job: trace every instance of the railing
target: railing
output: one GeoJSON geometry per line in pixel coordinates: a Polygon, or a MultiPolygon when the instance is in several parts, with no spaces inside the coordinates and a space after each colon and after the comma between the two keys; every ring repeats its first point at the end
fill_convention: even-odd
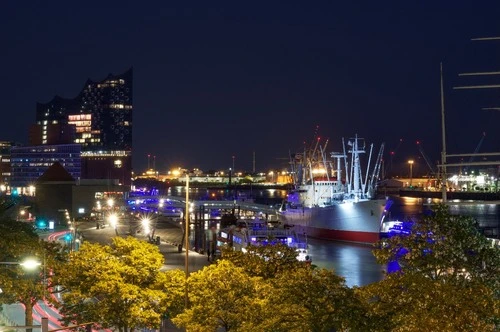
{"type": "Polygon", "coordinates": [[[0,330],[5,331],[16,331],[18,330],[12,327],[18,325],[8,317],[5,314],[4,310],[1,310],[0,313],[0,330]],[[8,328],[3,328],[6,326],[11,326],[8,328]]]}
{"type": "Polygon", "coordinates": [[[298,249],[302,249],[306,250],[307,248],[307,243],[299,242],[300,243],[295,243],[294,242],[293,247],[298,249]]]}
{"type": "Polygon", "coordinates": [[[295,235],[292,231],[288,230],[274,229],[267,229],[263,230],[251,230],[248,232],[249,236],[287,236],[295,237],[295,235]]]}
{"type": "Polygon", "coordinates": [[[500,239],[490,238],[487,239],[491,242],[492,247],[495,247],[500,248],[500,239]]]}

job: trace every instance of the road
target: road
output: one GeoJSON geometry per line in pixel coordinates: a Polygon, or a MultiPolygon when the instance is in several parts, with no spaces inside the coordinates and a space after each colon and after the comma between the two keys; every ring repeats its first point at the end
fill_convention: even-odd
{"type": "MultiPolygon", "coordinates": [[[[159,248],[165,259],[164,271],[178,268],[184,270],[185,268],[185,249],[180,253],[177,246],[183,242],[182,230],[179,223],[171,220],[165,220],[158,224],[153,237],[160,236],[160,242],[159,248]]],[[[140,228],[137,224],[126,219],[121,219],[115,229],[109,225],[101,229],[97,229],[95,223],[89,222],[82,222],[77,225],[80,232],[83,236],[84,241],[94,242],[104,244],[109,244],[112,238],[117,235],[123,237],[130,236],[132,233],[135,238],[147,240],[146,235],[135,231],[140,228]]],[[[189,272],[198,271],[209,264],[206,256],[190,250],[188,257],[188,264],[189,272]]]]}

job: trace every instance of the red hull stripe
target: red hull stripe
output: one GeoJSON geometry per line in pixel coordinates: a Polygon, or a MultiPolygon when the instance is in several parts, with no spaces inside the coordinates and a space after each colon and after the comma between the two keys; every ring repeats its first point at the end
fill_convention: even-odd
{"type": "Polygon", "coordinates": [[[307,235],[316,238],[320,239],[335,240],[353,242],[363,243],[367,243],[371,244],[377,242],[380,238],[379,233],[352,231],[335,230],[306,227],[306,231],[307,235]]]}

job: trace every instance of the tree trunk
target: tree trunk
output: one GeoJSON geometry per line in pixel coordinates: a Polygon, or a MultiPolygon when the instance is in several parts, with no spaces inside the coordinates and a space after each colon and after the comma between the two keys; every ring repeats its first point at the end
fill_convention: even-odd
{"type": "MultiPolygon", "coordinates": [[[[32,304],[28,301],[28,303],[24,303],[25,307],[25,325],[28,326],[32,326],[33,324],[33,308],[32,304]]],[[[32,328],[26,328],[26,332],[32,332],[32,328]]]]}

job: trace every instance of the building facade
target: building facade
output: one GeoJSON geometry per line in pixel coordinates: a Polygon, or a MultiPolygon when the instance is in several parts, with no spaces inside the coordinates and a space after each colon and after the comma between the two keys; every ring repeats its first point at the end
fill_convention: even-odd
{"type": "Polygon", "coordinates": [[[44,145],[23,147],[17,146],[11,148],[11,154],[10,158],[11,168],[11,176],[10,183],[12,188],[22,188],[21,191],[26,190],[35,184],[36,180],[44,174],[54,163],[59,162],[70,175],[76,180],[81,178],[81,146],[78,144],[67,144],[63,145],[44,145]]]}
{"type": "Polygon", "coordinates": [[[62,144],[70,144],[74,143],[76,135],[75,131],[75,127],[72,125],[60,123],[56,123],[54,124],[50,123],[46,125],[35,124],[29,127],[29,145],[33,146],[45,144],[51,145],[62,144]]]}
{"type": "Polygon", "coordinates": [[[109,74],[104,80],[98,81],[87,80],[81,92],[74,98],[68,99],[57,96],[47,103],[37,103],[36,116],[36,123],[30,130],[30,143],[43,145],[52,144],[66,144],[69,140],[80,145],[85,160],[82,164],[82,178],[97,176],[98,179],[108,179],[118,173],[117,179],[124,185],[130,185],[131,181],[133,93],[133,72],[132,68],[122,74],[118,75],[109,74]],[[103,162],[104,158],[108,162],[103,162]]]}
{"type": "Polygon", "coordinates": [[[16,143],[7,141],[0,141],[0,192],[8,189],[10,185],[10,181],[12,173],[11,168],[11,151],[12,147],[21,145],[16,143]]]}

